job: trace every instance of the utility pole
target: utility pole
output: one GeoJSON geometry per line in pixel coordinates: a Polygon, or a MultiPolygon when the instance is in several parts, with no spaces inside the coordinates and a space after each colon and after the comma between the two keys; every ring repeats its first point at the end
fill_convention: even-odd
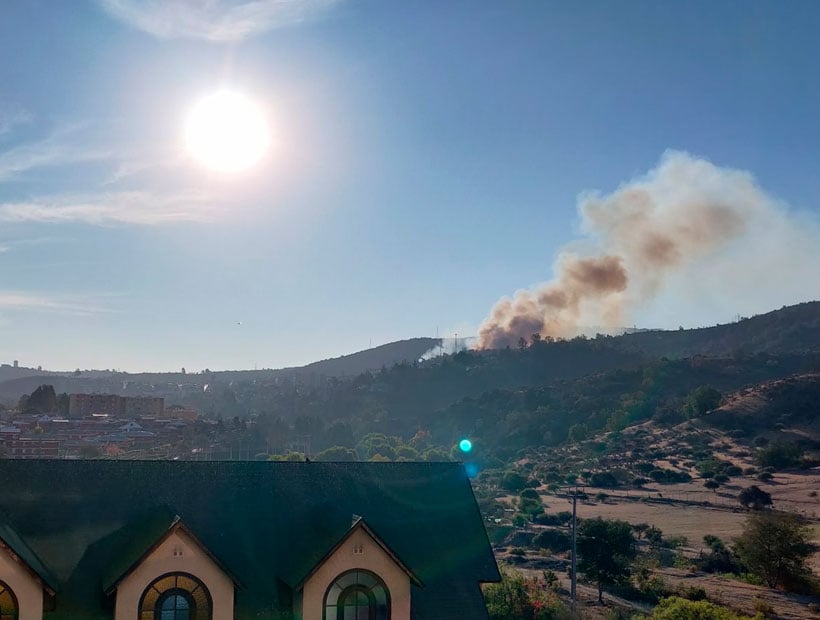
{"type": "Polygon", "coordinates": [[[574,488],[572,500],[573,505],[572,516],[572,545],[571,568],[571,598],[573,605],[576,603],[576,582],[577,578],[576,573],[577,541],[577,487],[574,488]]]}
{"type": "Polygon", "coordinates": [[[572,542],[571,565],[571,599],[574,606],[576,601],[576,587],[577,577],[576,573],[577,561],[577,501],[579,493],[578,485],[566,486],[567,490],[571,492],[572,512],[572,542]]]}

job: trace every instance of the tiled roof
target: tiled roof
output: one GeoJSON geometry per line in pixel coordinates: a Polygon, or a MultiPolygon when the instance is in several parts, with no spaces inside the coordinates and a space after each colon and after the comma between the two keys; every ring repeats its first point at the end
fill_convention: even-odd
{"type": "Polygon", "coordinates": [[[44,584],[48,588],[53,591],[56,589],[56,580],[37,555],[24,541],[19,535],[5,520],[0,512],[0,541],[4,544],[25,563],[26,567],[36,575],[44,584]]]}
{"type": "Polygon", "coordinates": [[[440,620],[486,617],[478,583],[500,578],[468,480],[461,466],[449,463],[354,463],[95,461],[2,461],[0,467],[4,490],[0,497],[0,522],[4,519],[55,574],[58,610],[74,610],[85,617],[104,616],[112,601],[103,597],[103,589],[166,530],[176,514],[204,545],[242,584],[236,595],[236,618],[274,618],[291,612],[293,586],[349,531],[352,514],[361,515],[424,585],[412,588],[413,618],[440,620]]]}

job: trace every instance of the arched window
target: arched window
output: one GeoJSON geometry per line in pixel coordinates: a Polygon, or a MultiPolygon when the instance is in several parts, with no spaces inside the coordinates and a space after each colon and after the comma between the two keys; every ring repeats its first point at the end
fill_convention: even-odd
{"type": "Polygon", "coordinates": [[[328,589],[325,595],[324,610],[324,620],[390,620],[390,601],[389,592],[381,579],[371,572],[362,570],[351,570],[339,576],[328,589]]]}
{"type": "Polygon", "coordinates": [[[203,583],[191,575],[183,573],[173,573],[162,576],[150,584],[141,597],[139,608],[139,620],[212,620],[212,606],[210,594],[203,583]]]}
{"type": "Polygon", "coordinates": [[[0,620],[17,620],[18,616],[18,607],[17,600],[12,590],[4,582],[0,581],[0,620]]]}

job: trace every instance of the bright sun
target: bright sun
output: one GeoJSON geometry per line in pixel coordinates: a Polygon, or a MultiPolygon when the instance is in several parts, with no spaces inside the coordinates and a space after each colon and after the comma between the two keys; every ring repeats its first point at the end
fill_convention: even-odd
{"type": "Polygon", "coordinates": [[[247,169],[259,161],[265,154],[270,144],[270,132],[267,120],[261,109],[248,98],[240,94],[228,91],[221,91],[204,98],[196,104],[189,114],[185,129],[185,138],[188,151],[191,155],[207,167],[222,172],[237,172],[247,169]]]}

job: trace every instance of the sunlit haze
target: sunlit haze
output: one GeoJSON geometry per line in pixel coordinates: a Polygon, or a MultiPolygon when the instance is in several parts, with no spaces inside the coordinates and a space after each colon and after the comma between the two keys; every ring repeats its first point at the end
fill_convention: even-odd
{"type": "Polygon", "coordinates": [[[218,171],[229,172],[238,172],[256,164],[265,154],[270,144],[270,129],[264,115],[258,106],[245,96],[229,91],[220,91],[202,98],[191,110],[186,121],[185,132],[186,145],[190,154],[206,166],[218,171]]]}

